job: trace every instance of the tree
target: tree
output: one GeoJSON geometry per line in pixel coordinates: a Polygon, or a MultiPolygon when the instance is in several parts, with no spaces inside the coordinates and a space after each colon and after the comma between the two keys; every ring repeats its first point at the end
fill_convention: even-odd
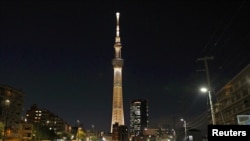
{"type": "Polygon", "coordinates": [[[0,123],[0,138],[2,139],[4,132],[3,134],[4,130],[4,125],[1,121],[0,123]]]}
{"type": "Polygon", "coordinates": [[[67,140],[71,140],[72,133],[66,132],[65,131],[63,132],[62,133],[59,137],[62,138],[66,138],[67,140]]]}
{"type": "Polygon", "coordinates": [[[76,136],[76,139],[79,141],[84,141],[86,138],[86,134],[83,130],[82,128],[78,128],[76,136]]]}
{"type": "Polygon", "coordinates": [[[36,136],[36,140],[53,140],[56,136],[55,132],[53,131],[55,130],[50,130],[49,127],[38,124],[34,124],[34,132],[36,136]]]}

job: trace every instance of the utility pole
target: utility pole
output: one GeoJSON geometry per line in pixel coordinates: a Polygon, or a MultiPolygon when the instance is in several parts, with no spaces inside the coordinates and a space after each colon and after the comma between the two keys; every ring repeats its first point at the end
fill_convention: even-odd
{"type": "Polygon", "coordinates": [[[207,57],[202,58],[198,58],[197,61],[204,61],[205,65],[205,69],[207,80],[208,90],[210,105],[211,112],[212,118],[212,122],[214,126],[216,123],[214,111],[213,106],[211,92],[212,92],[211,89],[210,78],[209,71],[208,67],[207,60],[211,60],[215,58],[213,56],[209,57],[205,56],[207,57]]]}

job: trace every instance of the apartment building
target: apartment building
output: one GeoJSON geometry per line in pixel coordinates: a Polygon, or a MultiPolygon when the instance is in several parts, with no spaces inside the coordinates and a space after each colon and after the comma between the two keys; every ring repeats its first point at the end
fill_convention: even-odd
{"type": "Polygon", "coordinates": [[[219,90],[216,94],[217,102],[214,104],[217,106],[214,106],[215,110],[215,116],[216,124],[225,125],[227,125],[238,124],[237,120],[237,116],[242,115],[250,115],[250,64],[248,64],[242,71],[238,73],[235,77],[219,90]]]}
{"type": "Polygon", "coordinates": [[[9,131],[7,132],[9,133],[4,135],[7,135],[14,133],[17,133],[21,120],[21,116],[23,109],[24,97],[24,93],[20,90],[17,89],[10,86],[1,84],[0,87],[0,100],[1,104],[0,109],[0,122],[2,122],[5,127],[5,132],[9,131]]]}

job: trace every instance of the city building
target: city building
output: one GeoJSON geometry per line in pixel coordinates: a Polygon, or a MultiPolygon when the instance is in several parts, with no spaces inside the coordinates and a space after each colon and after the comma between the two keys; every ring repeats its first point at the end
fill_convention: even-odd
{"type": "Polygon", "coordinates": [[[116,14],[116,34],[114,47],[115,49],[115,57],[112,61],[113,68],[114,72],[113,91],[113,95],[112,112],[111,131],[112,134],[113,130],[113,125],[118,123],[118,125],[125,125],[124,120],[124,114],[123,103],[123,99],[122,80],[122,69],[124,62],[124,61],[121,56],[121,49],[122,47],[120,38],[120,34],[119,21],[120,14],[118,11],[116,14]]]}
{"type": "Polygon", "coordinates": [[[237,120],[237,116],[240,115],[250,115],[250,64],[249,64],[230,81],[217,92],[216,95],[217,101],[214,106],[215,110],[215,114],[216,124],[225,125],[227,125],[238,124],[237,120]]]}
{"type": "Polygon", "coordinates": [[[142,133],[146,129],[148,129],[149,118],[148,107],[148,101],[144,99],[134,99],[136,100],[132,100],[130,104],[130,134],[136,136],[137,136],[142,133]]]}
{"type": "Polygon", "coordinates": [[[21,121],[21,116],[23,109],[24,98],[24,94],[22,91],[7,85],[0,85],[0,99],[1,103],[0,110],[0,122],[2,122],[4,126],[4,135],[16,134],[18,131],[19,125],[21,121]]]}
{"type": "Polygon", "coordinates": [[[62,134],[64,132],[69,132],[70,128],[70,127],[63,119],[46,109],[39,108],[36,104],[35,104],[31,106],[29,110],[26,111],[26,122],[29,123],[37,124],[39,125],[48,127],[51,131],[52,130],[58,135],[62,134]]]}
{"type": "Polygon", "coordinates": [[[129,139],[128,128],[124,125],[119,125],[118,123],[114,123],[116,124],[113,124],[113,130],[112,137],[112,141],[128,141],[129,139]]]}
{"type": "Polygon", "coordinates": [[[18,132],[19,136],[18,140],[21,141],[19,140],[24,141],[31,141],[32,139],[33,132],[34,128],[33,129],[33,124],[31,123],[22,122],[20,125],[18,132]]]}

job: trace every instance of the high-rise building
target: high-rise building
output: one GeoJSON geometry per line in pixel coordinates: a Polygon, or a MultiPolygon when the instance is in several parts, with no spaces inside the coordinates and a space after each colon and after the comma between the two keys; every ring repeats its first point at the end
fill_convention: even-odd
{"type": "Polygon", "coordinates": [[[120,14],[118,11],[116,14],[116,34],[114,47],[115,49],[115,57],[112,61],[112,63],[114,71],[113,91],[113,97],[112,110],[112,114],[111,131],[112,134],[113,130],[113,125],[117,123],[119,124],[117,125],[124,125],[124,115],[123,102],[122,77],[122,69],[124,62],[124,61],[121,56],[121,49],[122,47],[120,38],[120,34],[119,21],[120,14]]]}
{"type": "Polygon", "coordinates": [[[149,120],[148,121],[149,116],[148,111],[148,101],[143,99],[134,99],[136,100],[132,100],[130,104],[130,134],[137,136],[141,133],[142,133],[144,129],[148,128],[148,124],[149,120]]]}

